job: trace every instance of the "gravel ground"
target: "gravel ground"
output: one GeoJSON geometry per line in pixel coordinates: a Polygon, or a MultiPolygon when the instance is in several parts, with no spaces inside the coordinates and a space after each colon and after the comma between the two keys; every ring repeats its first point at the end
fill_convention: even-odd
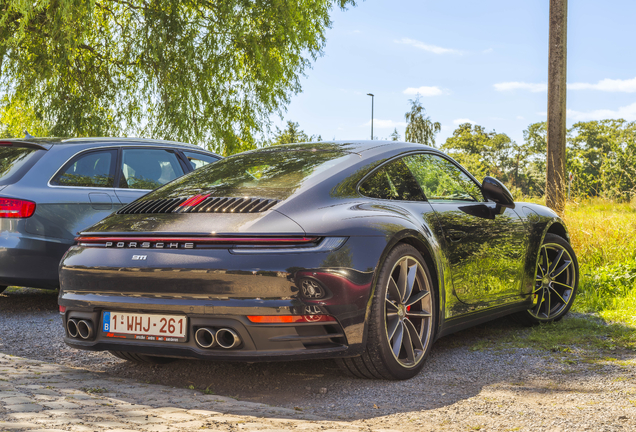
{"type": "Polygon", "coordinates": [[[139,382],[200,389],[219,395],[293,409],[330,419],[348,421],[357,426],[394,428],[400,430],[440,430],[629,431],[636,430],[636,356],[634,352],[614,352],[611,359],[600,354],[596,361],[579,362],[575,353],[549,353],[528,349],[475,349],[477,340],[490,332],[524,330],[504,319],[443,338],[436,343],[422,373],[410,380],[399,382],[362,380],[343,376],[332,361],[314,361],[247,364],[182,360],[159,366],[137,365],[120,360],[107,353],[72,350],[61,342],[63,332],[54,292],[28,289],[19,289],[0,294],[0,352],[101,373],[106,377],[133,378],[139,382]]]}

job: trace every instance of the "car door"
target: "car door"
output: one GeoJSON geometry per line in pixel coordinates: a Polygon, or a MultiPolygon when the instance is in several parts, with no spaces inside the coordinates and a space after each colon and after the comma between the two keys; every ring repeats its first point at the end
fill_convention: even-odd
{"type": "Polygon", "coordinates": [[[38,200],[35,217],[29,219],[27,231],[40,235],[72,241],[78,232],[94,224],[116,210],[119,202],[114,190],[114,183],[117,154],[116,149],[96,149],[81,152],[72,157],[53,177],[49,182],[48,186],[52,189],[51,193],[38,200]]]}
{"type": "Polygon", "coordinates": [[[148,147],[122,147],[121,152],[121,160],[119,168],[119,179],[118,186],[115,191],[120,201],[125,205],[153,190],[183,175],[185,171],[175,150],[171,149],[148,147]]]}
{"type": "Polygon", "coordinates": [[[480,186],[455,163],[438,154],[419,153],[403,158],[435,212],[442,230],[453,281],[454,293],[459,301],[451,312],[451,316],[486,307],[520,300],[527,239],[527,234],[523,222],[513,210],[497,207],[495,203],[484,201],[480,186]]]}

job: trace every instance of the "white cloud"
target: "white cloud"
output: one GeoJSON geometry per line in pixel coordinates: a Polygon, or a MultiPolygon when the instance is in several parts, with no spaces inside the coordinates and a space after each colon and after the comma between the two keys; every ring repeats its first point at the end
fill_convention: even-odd
{"type": "MultiPolygon", "coordinates": [[[[636,92],[636,77],[632,79],[605,79],[601,80],[595,84],[591,83],[569,83],[567,86],[568,90],[595,90],[609,92],[617,92],[632,93],[636,92]]],[[[534,92],[543,92],[547,91],[547,84],[543,83],[509,82],[499,83],[493,85],[497,91],[507,91],[519,89],[534,92]]]]}
{"type": "Polygon", "coordinates": [[[486,49],[482,51],[484,54],[488,54],[493,52],[494,50],[493,48],[490,48],[486,49]]]}
{"type": "Polygon", "coordinates": [[[573,90],[596,90],[610,92],[622,92],[631,93],[636,92],[636,76],[635,78],[623,80],[619,79],[604,79],[595,84],[587,83],[574,83],[568,84],[568,89],[573,90]]]}
{"type": "Polygon", "coordinates": [[[476,123],[476,122],[471,120],[467,118],[461,118],[453,120],[453,124],[458,125],[465,123],[477,124],[476,123]]]}
{"type": "Polygon", "coordinates": [[[519,115],[515,117],[517,118],[515,119],[520,120],[524,120],[526,119],[522,116],[519,115]]]}
{"type": "Polygon", "coordinates": [[[533,92],[542,92],[547,91],[547,84],[541,83],[512,82],[505,82],[501,83],[494,84],[494,86],[497,91],[508,91],[515,90],[519,89],[526,90],[533,92]]]}
{"type": "Polygon", "coordinates": [[[413,47],[437,54],[457,54],[461,55],[462,53],[461,51],[453,49],[440,47],[438,46],[426,44],[422,42],[408,38],[401,38],[403,39],[393,41],[396,43],[404,44],[413,46],[413,47]]]}
{"type": "MultiPolygon", "coordinates": [[[[374,119],[373,121],[374,129],[377,128],[387,128],[406,127],[407,123],[405,122],[398,122],[391,120],[374,119]]],[[[368,122],[360,126],[363,127],[370,127],[372,121],[368,121],[368,122]]]]}
{"type": "Polygon", "coordinates": [[[621,118],[630,121],[636,121],[636,103],[632,103],[631,105],[620,107],[616,110],[603,109],[584,112],[567,109],[567,119],[577,121],[585,121],[607,119],[614,119],[621,118]]]}
{"type": "Polygon", "coordinates": [[[433,86],[423,86],[418,88],[410,87],[404,90],[403,93],[409,95],[416,95],[418,94],[425,97],[436,96],[443,94],[443,91],[439,87],[433,86]]]}

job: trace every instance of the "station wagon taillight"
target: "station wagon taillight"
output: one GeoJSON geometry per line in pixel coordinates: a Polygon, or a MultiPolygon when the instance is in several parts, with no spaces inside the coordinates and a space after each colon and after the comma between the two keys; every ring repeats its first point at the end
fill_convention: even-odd
{"type": "Polygon", "coordinates": [[[30,201],[24,200],[5,198],[0,198],[0,218],[27,218],[32,216],[34,212],[36,207],[36,203],[30,201]]]}

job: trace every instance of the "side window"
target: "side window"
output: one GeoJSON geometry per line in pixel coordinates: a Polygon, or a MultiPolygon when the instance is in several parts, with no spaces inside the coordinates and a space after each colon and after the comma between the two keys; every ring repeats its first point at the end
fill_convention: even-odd
{"type": "Polygon", "coordinates": [[[484,201],[479,186],[454,164],[444,158],[430,154],[419,154],[405,157],[404,161],[413,174],[429,202],[442,202],[451,200],[470,201],[484,201]]]}
{"type": "Polygon", "coordinates": [[[164,184],[184,174],[183,169],[179,163],[177,155],[171,151],[160,149],[123,149],[122,165],[121,169],[122,173],[119,186],[120,188],[143,189],[155,189],[164,184]]]}
{"type": "Polygon", "coordinates": [[[192,166],[193,170],[200,168],[211,163],[216,162],[218,158],[208,155],[196,152],[184,151],[182,152],[186,157],[192,166]]]}
{"type": "Polygon", "coordinates": [[[360,193],[368,197],[392,200],[409,200],[411,201],[424,200],[422,193],[411,173],[402,160],[389,163],[374,173],[361,184],[359,188],[360,193]]]}
{"type": "Polygon", "coordinates": [[[101,151],[93,151],[81,154],[76,157],[68,164],[63,169],[51,182],[51,184],[63,186],[100,187],[114,187],[114,168],[116,157],[116,150],[103,150],[101,151]]]}

